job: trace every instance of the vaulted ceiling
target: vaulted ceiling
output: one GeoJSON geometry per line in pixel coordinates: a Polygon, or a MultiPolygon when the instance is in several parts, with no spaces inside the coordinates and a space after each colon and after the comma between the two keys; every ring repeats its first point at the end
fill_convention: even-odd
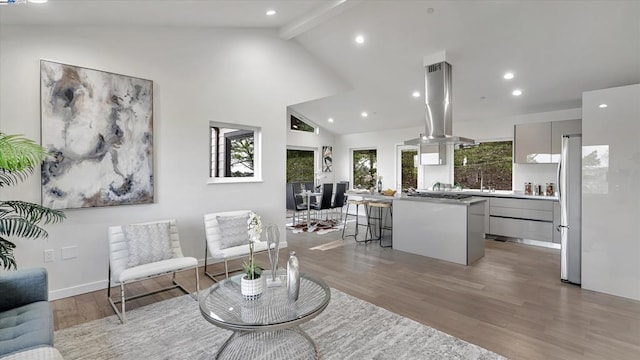
{"type": "Polygon", "coordinates": [[[4,24],[58,25],[242,27],[273,28],[287,41],[296,41],[348,82],[352,89],[344,93],[300,104],[291,104],[293,109],[308,119],[336,133],[348,133],[422,125],[424,117],[424,80],[423,57],[445,51],[453,69],[453,122],[494,120],[515,115],[580,107],[582,91],[640,83],[640,1],[516,1],[416,1],[391,0],[369,1],[356,0],[222,1],[131,0],[127,1],[86,0],[82,1],[50,0],[48,4],[0,6],[0,22],[4,24]],[[514,79],[506,80],[501,77],[508,71],[514,72],[514,79]],[[358,45],[354,40],[357,35],[364,36],[364,43],[358,45]],[[278,11],[273,17],[264,15],[269,8],[278,11]],[[515,98],[511,93],[517,87],[523,94],[515,98]],[[420,91],[420,97],[412,97],[414,91],[420,91]]]}

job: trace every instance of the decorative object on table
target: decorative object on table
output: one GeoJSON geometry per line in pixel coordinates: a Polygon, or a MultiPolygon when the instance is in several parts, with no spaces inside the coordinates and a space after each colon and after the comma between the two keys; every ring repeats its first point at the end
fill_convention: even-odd
{"type": "Polygon", "coordinates": [[[323,158],[322,171],[325,172],[332,172],[332,146],[323,146],[322,149],[323,158]]]}
{"type": "MultiPolygon", "coordinates": [[[[46,238],[48,233],[38,225],[60,222],[65,218],[64,213],[58,210],[54,210],[35,204],[23,201],[11,200],[0,200],[0,217],[3,221],[0,225],[0,266],[6,270],[17,267],[13,252],[16,246],[9,238],[19,237],[36,239],[37,238],[46,238]]],[[[7,135],[0,132],[0,188],[17,184],[31,174],[35,168],[41,164],[46,155],[45,149],[31,140],[17,135],[7,135]]]]}
{"type": "Polygon", "coordinates": [[[42,164],[42,204],[55,209],[94,207],[154,203],[153,172],[153,81],[75,66],[40,60],[41,106],[41,123],[42,145],[55,155],[42,164]]]}
{"type": "Polygon", "coordinates": [[[299,294],[300,281],[299,264],[296,255],[295,251],[291,251],[289,259],[287,265],[287,285],[288,297],[290,301],[297,301],[299,294]]]}
{"type": "Polygon", "coordinates": [[[532,184],[531,182],[525,182],[524,185],[524,195],[533,195],[533,191],[532,184]]]}
{"type": "Polygon", "coordinates": [[[279,255],[280,235],[279,229],[276,224],[271,224],[266,227],[267,250],[269,259],[271,266],[271,276],[266,279],[267,285],[269,287],[278,287],[282,285],[282,282],[280,278],[276,276],[278,268],[279,255]]]}
{"type": "Polygon", "coordinates": [[[379,176],[378,179],[377,185],[377,189],[378,193],[382,193],[382,176],[379,176]]]}
{"type": "Polygon", "coordinates": [[[395,195],[397,191],[392,189],[386,189],[382,191],[382,194],[386,196],[393,196],[395,195]]]}
{"type": "Polygon", "coordinates": [[[261,276],[262,272],[262,268],[255,263],[254,254],[254,243],[260,241],[260,238],[263,228],[260,216],[252,212],[247,220],[249,240],[249,246],[250,252],[248,261],[243,262],[243,270],[245,274],[241,279],[241,293],[246,300],[253,300],[258,299],[264,290],[265,285],[264,278],[261,276]]]}

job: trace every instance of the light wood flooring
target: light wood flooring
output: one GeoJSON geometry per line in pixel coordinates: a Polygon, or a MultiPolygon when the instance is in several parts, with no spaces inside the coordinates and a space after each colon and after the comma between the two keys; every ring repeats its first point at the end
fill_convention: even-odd
{"type": "MultiPolygon", "coordinates": [[[[640,302],[584,290],[577,286],[563,283],[559,280],[559,250],[487,240],[485,257],[468,267],[379,247],[377,243],[365,245],[355,243],[351,237],[342,242],[340,231],[324,235],[308,234],[292,234],[289,230],[287,237],[289,248],[281,252],[281,265],[285,263],[289,250],[297,251],[302,271],[321,277],[329,286],[512,359],[640,359],[640,302]]],[[[56,330],[108,316],[113,315],[105,290],[53,301],[56,330]]],[[[182,294],[178,289],[128,302],[128,310],[182,294]]],[[[170,284],[170,277],[148,280],[131,288],[133,292],[170,284]]],[[[179,274],[179,279],[191,288],[195,286],[192,271],[179,274]]],[[[200,271],[202,289],[213,283],[200,271]]],[[[223,268],[217,264],[208,268],[214,272],[223,268]]],[[[268,264],[266,257],[261,255],[262,264],[268,264]]]]}

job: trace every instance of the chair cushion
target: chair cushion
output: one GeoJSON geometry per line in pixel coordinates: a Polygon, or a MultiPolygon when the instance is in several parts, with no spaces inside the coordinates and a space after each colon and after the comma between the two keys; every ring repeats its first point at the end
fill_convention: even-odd
{"type": "Polygon", "coordinates": [[[5,311],[0,313],[0,357],[15,352],[43,346],[53,346],[53,332],[54,324],[52,311],[49,302],[45,301],[39,301],[5,311]]]}
{"type": "MultiPolygon", "coordinates": [[[[248,243],[243,245],[238,246],[224,249],[217,249],[210,252],[213,258],[220,259],[231,259],[250,255],[249,254],[249,247],[248,243]]],[[[254,243],[254,253],[261,252],[267,250],[267,241],[259,241],[254,243]]],[[[287,248],[287,241],[280,241],[280,249],[287,248]]]]}
{"type": "Polygon", "coordinates": [[[215,216],[221,232],[221,249],[225,249],[238,246],[249,243],[248,226],[249,214],[243,214],[245,215],[227,216],[215,216]]]}
{"type": "Polygon", "coordinates": [[[172,258],[171,242],[169,234],[169,222],[159,222],[157,223],[127,225],[122,227],[123,232],[127,243],[128,255],[127,268],[172,258]]]}
{"type": "Polygon", "coordinates": [[[197,259],[192,257],[182,257],[180,258],[174,258],[151,263],[146,264],[126,269],[120,273],[118,281],[120,282],[124,282],[141,279],[147,277],[190,268],[198,265],[197,259]]]}

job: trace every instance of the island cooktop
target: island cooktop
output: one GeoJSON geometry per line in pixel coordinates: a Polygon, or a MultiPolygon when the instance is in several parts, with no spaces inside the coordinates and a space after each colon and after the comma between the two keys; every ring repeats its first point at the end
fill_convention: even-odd
{"type": "Polygon", "coordinates": [[[408,193],[407,196],[424,197],[429,198],[446,199],[457,200],[461,200],[469,198],[473,196],[474,195],[465,194],[453,193],[449,194],[445,193],[434,193],[420,192],[416,192],[414,193],[408,193]]]}

